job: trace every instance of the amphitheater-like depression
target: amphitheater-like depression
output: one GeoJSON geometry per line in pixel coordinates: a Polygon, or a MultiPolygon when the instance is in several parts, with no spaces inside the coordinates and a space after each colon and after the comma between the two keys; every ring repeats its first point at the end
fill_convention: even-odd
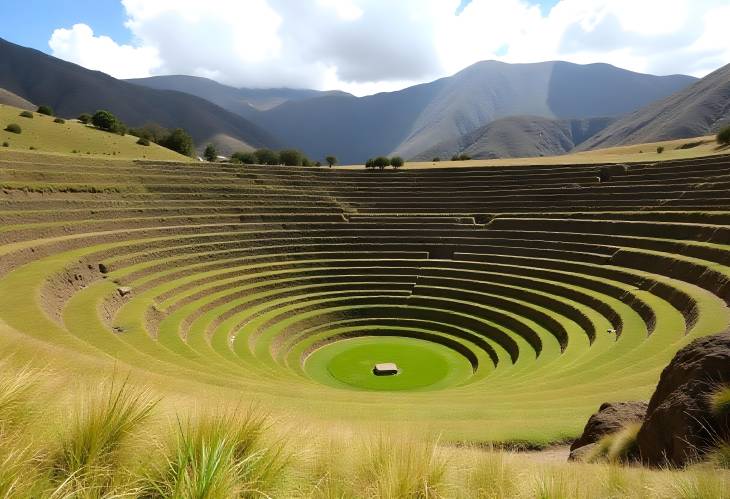
{"type": "Polygon", "coordinates": [[[175,386],[208,387],[286,411],[334,421],[406,424],[414,431],[439,431],[447,439],[546,442],[577,435],[589,414],[607,400],[647,399],[673,353],[694,338],[723,331],[730,322],[727,304],[730,251],[730,158],[724,156],[654,164],[438,169],[385,172],[207,164],[125,163],[18,156],[0,156],[0,243],[0,317],[20,349],[44,345],[74,367],[94,366],[99,359],[149,373],[150,378],[175,386]],[[377,363],[396,363],[398,373],[379,377],[373,371],[377,363]]]}

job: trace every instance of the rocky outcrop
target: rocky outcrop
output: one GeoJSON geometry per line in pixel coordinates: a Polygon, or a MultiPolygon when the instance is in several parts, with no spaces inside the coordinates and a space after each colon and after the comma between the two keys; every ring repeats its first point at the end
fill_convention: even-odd
{"type": "Polygon", "coordinates": [[[578,460],[597,442],[604,436],[621,430],[628,425],[642,421],[646,413],[648,404],[644,402],[625,402],[605,403],[600,406],[599,410],[590,417],[581,436],[571,444],[569,460],[578,460]]]}
{"type": "Polygon", "coordinates": [[[682,466],[703,456],[720,439],[730,439],[730,417],[726,415],[719,417],[712,414],[709,397],[717,388],[719,384],[730,382],[730,331],[718,335],[701,338],[694,341],[679,351],[662,373],[655,392],[650,400],[645,419],[637,438],[639,457],[644,463],[655,466],[682,466]]]}

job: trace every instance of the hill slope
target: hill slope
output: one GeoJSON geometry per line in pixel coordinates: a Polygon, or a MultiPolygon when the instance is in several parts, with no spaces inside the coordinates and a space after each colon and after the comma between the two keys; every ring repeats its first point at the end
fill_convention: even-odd
{"type": "Polygon", "coordinates": [[[117,158],[180,161],[190,161],[190,159],[175,152],[157,145],[144,146],[136,144],[137,137],[129,135],[123,136],[102,131],[82,124],[74,120],[68,120],[64,123],[55,123],[53,117],[35,113],[33,118],[20,117],[21,108],[0,104],[0,143],[8,143],[8,147],[2,147],[1,151],[28,151],[31,147],[36,151],[87,156],[107,156],[117,158]],[[5,131],[6,126],[12,123],[20,125],[23,133],[17,134],[5,131]]]}
{"type": "Polygon", "coordinates": [[[168,75],[145,78],[129,79],[124,81],[147,87],[164,90],[174,90],[192,94],[210,101],[230,111],[245,117],[255,116],[257,111],[266,111],[288,101],[297,101],[329,95],[350,95],[339,91],[328,92],[306,89],[275,88],[269,89],[256,89],[231,87],[206,78],[183,75],[168,75]]]}
{"type": "Polygon", "coordinates": [[[450,77],[398,91],[360,98],[338,95],[285,103],[271,110],[260,113],[256,121],[285,142],[301,148],[316,158],[332,152],[346,162],[358,162],[375,154],[395,153],[411,159],[443,141],[455,140],[499,118],[521,115],[566,119],[621,115],[682,89],[697,79],[686,76],[671,76],[661,77],[635,73],[604,64],[579,65],[563,62],[550,62],[531,64],[509,64],[493,61],[476,64],[450,77]]]}
{"type": "Polygon", "coordinates": [[[499,119],[458,138],[443,142],[415,156],[415,160],[427,161],[435,157],[446,159],[456,154],[464,153],[475,159],[551,156],[568,153],[585,140],[612,123],[616,118],[591,118],[567,120],[557,120],[532,116],[519,116],[499,119]]]}
{"type": "Polygon", "coordinates": [[[580,146],[582,150],[626,144],[631,144],[700,136],[715,132],[724,124],[730,123],[730,65],[726,65],[687,88],[658,102],[649,105],[619,120],[580,146]]]}
{"type": "Polygon", "coordinates": [[[128,124],[137,126],[149,122],[156,122],[164,126],[185,128],[194,138],[199,147],[217,137],[229,138],[241,148],[279,145],[272,136],[249,121],[204,99],[179,92],[150,89],[115,79],[101,72],[91,71],[31,49],[19,46],[0,39],[0,86],[32,102],[51,105],[60,116],[73,117],[102,108],[112,111],[128,124]]]}
{"type": "Polygon", "coordinates": [[[2,88],[0,88],[0,104],[2,105],[11,106],[25,110],[35,111],[37,108],[34,104],[23,98],[17,95],[2,88]]]}

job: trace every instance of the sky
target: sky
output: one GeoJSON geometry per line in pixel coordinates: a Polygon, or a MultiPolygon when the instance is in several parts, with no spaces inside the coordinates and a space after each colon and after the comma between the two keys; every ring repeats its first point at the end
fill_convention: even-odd
{"type": "Polygon", "coordinates": [[[730,62],[730,38],[726,33],[730,12],[730,0],[183,0],[3,0],[0,38],[121,78],[143,77],[168,74],[186,74],[207,77],[235,87],[282,87],[344,90],[359,95],[395,90],[452,74],[480,60],[494,59],[512,63],[564,60],[581,64],[604,62],[635,71],[661,75],[682,73],[701,77],[730,62]]]}

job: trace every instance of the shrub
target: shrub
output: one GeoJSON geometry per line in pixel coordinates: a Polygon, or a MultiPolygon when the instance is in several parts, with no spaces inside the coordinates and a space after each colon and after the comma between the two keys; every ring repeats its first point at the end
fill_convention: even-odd
{"type": "Polygon", "coordinates": [[[279,163],[283,164],[286,166],[302,166],[304,157],[300,151],[292,149],[287,149],[279,152],[279,163]]]}
{"type": "Polygon", "coordinates": [[[730,145],[730,124],[720,130],[716,138],[718,143],[723,146],[727,146],[730,145]]]}
{"type": "Polygon", "coordinates": [[[662,154],[664,152],[665,148],[662,146],[658,146],[660,147],[657,147],[656,151],[658,154],[662,154]]]}
{"type": "Polygon", "coordinates": [[[381,155],[373,160],[373,166],[382,170],[388,166],[390,166],[390,159],[381,155]]]}
{"type": "Polygon", "coordinates": [[[720,468],[726,469],[730,469],[730,443],[726,442],[720,442],[715,449],[710,452],[709,457],[710,461],[716,466],[720,468]]]}
{"type": "Polygon", "coordinates": [[[369,158],[366,162],[365,164],[365,168],[368,169],[374,168],[374,160],[371,158],[369,158]]]}
{"type": "Polygon", "coordinates": [[[313,165],[310,159],[305,156],[303,156],[302,161],[302,166],[308,167],[313,165]]]}
{"type": "Polygon", "coordinates": [[[338,161],[336,157],[332,155],[330,155],[326,157],[325,160],[330,168],[335,165],[336,165],[338,161]]]}
{"type": "Polygon", "coordinates": [[[150,146],[150,140],[146,138],[142,137],[141,137],[137,140],[136,144],[144,146],[150,146]]]}
{"type": "Polygon", "coordinates": [[[203,155],[204,159],[208,161],[209,162],[215,162],[217,159],[217,151],[214,145],[212,144],[208,144],[205,149],[203,155]]]}
{"type": "Polygon", "coordinates": [[[54,123],[63,124],[65,124],[65,120],[61,118],[55,118],[54,121],[54,123]]]}
{"type": "Polygon", "coordinates": [[[319,161],[316,161],[314,165],[314,166],[319,167],[323,166],[321,165],[323,164],[319,161]]]}
{"type": "Polygon", "coordinates": [[[91,123],[92,117],[91,115],[87,113],[83,113],[76,119],[83,124],[87,124],[91,123]]]}
{"type": "Polygon", "coordinates": [[[114,128],[118,120],[115,115],[108,111],[104,110],[99,110],[93,115],[91,119],[91,123],[96,127],[103,130],[110,131],[114,128]]]}
{"type": "Polygon", "coordinates": [[[54,116],[54,113],[51,107],[46,105],[42,105],[38,107],[37,112],[37,113],[49,116],[54,116]]]}
{"type": "Polygon", "coordinates": [[[147,123],[141,127],[129,129],[128,133],[134,136],[147,139],[152,142],[161,143],[171,132],[157,123],[147,123]]]}
{"type": "Polygon", "coordinates": [[[19,116],[21,117],[28,118],[32,119],[34,116],[32,112],[28,111],[22,111],[19,116]]]}
{"type": "Polygon", "coordinates": [[[276,152],[269,149],[259,149],[254,152],[256,159],[257,164],[268,165],[279,165],[280,163],[279,154],[276,152]]]}
{"type": "Polygon", "coordinates": [[[19,134],[23,133],[21,127],[17,124],[13,123],[6,126],[5,131],[12,133],[19,134]]]}
{"type": "Polygon", "coordinates": [[[403,158],[399,156],[396,156],[392,158],[391,157],[390,162],[391,166],[395,169],[397,169],[403,166],[404,162],[403,158]]]}
{"type": "Polygon", "coordinates": [[[256,158],[254,154],[250,152],[236,152],[232,154],[231,159],[234,162],[243,164],[248,165],[256,163],[256,158]]]}
{"type": "Polygon", "coordinates": [[[7,142],[3,142],[2,147],[8,147],[10,146],[9,142],[5,141],[7,142]]]}
{"type": "Polygon", "coordinates": [[[462,153],[459,157],[459,160],[462,161],[467,161],[471,160],[471,156],[462,153]]]}
{"type": "Polygon", "coordinates": [[[432,160],[432,162],[440,162],[441,160],[441,158],[439,157],[434,157],[432,160]]]}
{"type": "Polygon", "coordinates": [[[174,130],[159,143],[162,146],[186,156],[192,156],[194,149],[192,137],[180,128],[174,130]]]}

